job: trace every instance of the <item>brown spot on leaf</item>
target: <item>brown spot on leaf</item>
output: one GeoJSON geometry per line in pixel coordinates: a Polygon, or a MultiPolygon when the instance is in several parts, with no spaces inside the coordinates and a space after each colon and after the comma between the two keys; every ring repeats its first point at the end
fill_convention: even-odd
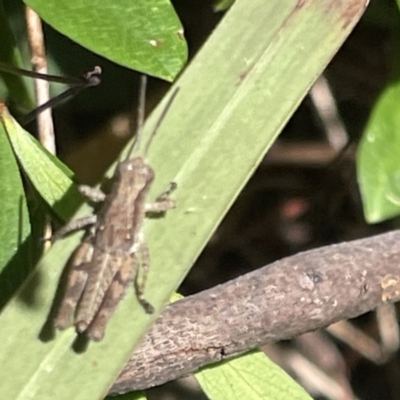
{"type": "Polygon", "coordinates": [[[298,0],[297,5],[296,3],[296,8],[300,8],[305,4],[305,0],[298,0]]]}
{"type": "Polygon", "coordinates": [[[357,16],[362,14],[361,9],[365,9],[369,2],[369,0],[357,0],[350,2],[348,6],[342,15],[343,23],[342,28],[343,30],[347,28],[349,24],[353,22],[356,17],[358,21],[357,16]],[[363,1],[363,8],[361,4],[363,1]]]}

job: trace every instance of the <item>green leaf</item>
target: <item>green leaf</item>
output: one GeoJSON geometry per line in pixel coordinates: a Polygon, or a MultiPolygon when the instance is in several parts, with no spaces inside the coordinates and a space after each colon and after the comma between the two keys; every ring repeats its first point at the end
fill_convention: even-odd
{"type": "MultiPolygon", "coordinates": [[[[0,53],[0,61],[5,64],[17,67],[22,68],[21,56],[18,49],[13,35],[9,25],[9,21],[3,2],[0,2],[0,36],[1,40],[0,53]]],[[[35,106],[35,103],[30,91],[27,86],[23,77],[6,73],[0,70],[0,76],[6,87],[8,93],[3,93],[4,96],[9,97],[17,104],[20,110],[27,112],[35,106]]]]}
{"type": "Polygon", "coordinates": [[[398,111],[400,100],[400,81],[394,81],[384,90],[374,107],[361,139],[357,156],[357,172],[363,203],[365,218],[370,223],[377,223],[400,214],[400,164],[399,160],[400,138],[400,115],[398,111]]]}
{"type": "MultiPolygon", "coordinates": [[[[2,203],[0,209],[0,242],[2,251],[0,253],[0,271],[16,256],[15,264],[26,265],[29,260],[29,251],[17,253],[18,249],[27,241],[31,232],[30,224],[25,194],[18,166],[2,123],[0,123],[0,167],[1,174],[0,185],[0,192],[2,195],[2,203]]],[[[7,112],[3,104],[1,108],[0,122],[3,120],[3,111],[7,112]]]]}
{"type": "Polygon", "coordinates": [[[302,387],[298,384],[284,371],[267,357],[264,353],[258,352],[253,352],[223,363],[214,366],[206,368],[194,375],[204,391],[209,398],[213,400],[234,400],[238,399],[255,400],[310,400],[312,399],[302,387]]]}
{"type": "MultiPolygon", "coordinates": [[[[11,300],[0,316],[0,340],[3,344],[0,353],[2,396],[9,399],[53,399],[56,392],[58,400],[81,400],[99,399],[105,394],[145,332],[179,285],[222,218],[310,87],[345,39],[364,10],[365,0],[338,2],[330,0],[308,1],[288,0],[252,1],[238,0],[227,13],[217,28],[176,84],[180,89],[149,150],[148,161],[157,173],[148,199],[153,200],[173,181],[179,186],[173,195],[177,202],[177,208],[166,213],[165,218],[145,219],[145,233],[150,249],[151,263],[145,295],[157,310],[153,315],[146,315],[130,289],[108,325],[105,337],[101,343],[91,343],[79,353],[71,349],[76,337],[73,328],[51,336],[49,314],[62,270],[82,234],[75,234],[56,243],[41,261],[16,297],[11,300]],[[32,292],[36,294],[37,302],[30,306],[19,300],[32,292]],[[48,319],[47,340],[38,337],[48,319]],[[24,362],[29,353],[29,363],[24,362]]],[[[146,122],[144,133],[150,135],[169,99],[165,98],[146,122]]],[[[88,213],[89,208],[85,205],[80,214],[88,213]]]]}
{"type": "Polygon", "coordinates": [[[141,392],[132,392],[117,396],[107,396],[105,400],[146,400],[146,399],[145,395],[141,392]]]}
{"type": "Polygon", "coordinates": [[[231,7],[235,0],[219,0],[214,2],[213,8],[215,12],[224,11],[231,7]]]}
{"type": "Polygon", "coordinates": [[[57,1],[39,0],[26,0],[25,2],[31,7],[49,24],[57,30],[88,49],[113,61],[123,66],[170,81],[179,73],[187,59],[187,52],[186,43],[182,36],[183,30],[180,22],[173,8],[168,0],[154,0],[150,2],[146,0],[99,0],[95,1],[83,0],[61,0],[57,1]]]}
{"type": "Polygon", "coordinates": [[[71,179],[72,173],[61,161],[51,154],[31,135],[22,128],[12,117],[5,108],[2,117],[2,123],[12,145],[14,151],[24,171],[32,183],[43,198],[53,209],[58,216],[64,221],[70,218],[73,213],[82,202],[82,198],[76,186],[71,179]]]}

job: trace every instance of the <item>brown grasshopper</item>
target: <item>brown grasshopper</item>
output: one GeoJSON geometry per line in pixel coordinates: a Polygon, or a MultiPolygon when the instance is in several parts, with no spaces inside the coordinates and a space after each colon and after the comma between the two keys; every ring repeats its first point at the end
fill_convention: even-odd
{"type": "MultiPolygon", "coordinates": [[[[128,285],[134,281],[137,298],[147,313],[154,313],[154,308],[144,297],[144,290],[149,264],[149,253],[143,232],[143,225],[146,212],[164,212],[175,207],[175,202],[167,197],[176,186],[172,183],[169,190],[159,196],[154,203],[146,203],[146,198],[154,177],[154,171],[140,155],[119,163],[114,174],[111,192],[107,195],[92,188],[83,187],[82,192],[98,201],[103,201],[103,206],[97,214],[75,221],[61,229],[56,235],[60,237],[71,231],[85,226],[92,225],[83,241],[75,251],[72,261],[65,292],[54,323],[55,327],[61,330],[73,325],[79,333],[85,333],[91,340],[100,341],[103,337],[108,322],[122,298],[128,285]],[[141,283],[138,279],[139,265],[143,270],[141,283]]],[[[144,113],[145,78],[142,78],[139,117],[144,113]]],[[[171,103],[178,91],[175,91],[157,123],[152,134],[154,136],[171,103]]],[[[135,148],[138,143],[141,127],[139,121],[135,148]]]]}

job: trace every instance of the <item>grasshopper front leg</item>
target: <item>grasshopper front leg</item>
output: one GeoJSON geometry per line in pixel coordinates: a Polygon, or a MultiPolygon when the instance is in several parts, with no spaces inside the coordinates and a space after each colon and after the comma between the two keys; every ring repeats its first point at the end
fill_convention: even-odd
{"type": "Polygon", "coordinates": [[[171,182],[169,188],[165,191],[160,194],[153,203],[146,203],[145,206],[145,212],[152,212],[156,213],[163,212],[167,211],[176,207],[176,203],[175,200],[169,198],[170,194],[177,188],[177,184],[175,182],[171,182]]]}
{"type": "MultiPolygon", "coordinates": [[[[94,214],[89,216],[70,221],[56,232],[51,239],[52,243],[59,239],[67,235],[72,232],[82,229],[88,226],[94,225],[97,221],[97,215],[94,214]]],[[[101,190],[84,185],[79,186],[79,190],[83,195],[89,199],[94,202],[103,202],[106,196],[101,190]]]]}

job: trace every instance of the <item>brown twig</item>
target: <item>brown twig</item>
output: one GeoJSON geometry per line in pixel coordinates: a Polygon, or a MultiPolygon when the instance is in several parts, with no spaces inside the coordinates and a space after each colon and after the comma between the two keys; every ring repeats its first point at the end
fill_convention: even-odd
{"type": "MultiPolygon", "coordinates": [[[[41,74],[47,74],[47,60],[45,52],[44,39],[41,21],[38,15],[30,8],[26,6],[26,14],[27,33],[31,54],[31,61],[34,71],[41,74]]],[[[56,152],[54,130],[51,109],[49,108],[37,115],[38,134],[40,141],[43,145],[48,150],[53,154],[56,152]]],[[[45,103],[50,100],[49,86],[49,82],[45,80],[35,79],[36,102],[38,106],[45,103]]]]}
{"type": "Polygon", "coordinates": [[[374,237],[308,251],[279,261],[226,283],[179,301],[167,307],[142,342],[111,389],[112,394],[152,387],[194,372],[203,366],[236,356],[264,344],[294,337],[303,333],[327,326],[337,321],[354,317],[374,309],[383,302],[400,300],[400,230],[374,237]]]}
{"type": "MultiPolygon", "coordinates": [[[[43,74],[47,74],[47,61],[45,49],[42,25],[40,18],[30,7],[26,6],[25,11],[27,30],[27,34],[31,55],[31,63],[35,72],[43,74]]],[[[53,154],[56,154],[55,136],[51,109],[49,108],[37,115],[37,123],[39,140],[46,149],[53,154]]],[[[50,98],[50,93],[49,82],[45,80],[35,79],[35,86],[36,102],[38,106],[47,102],[50,98]]],[[[52,233],[52,228],[48,218],[48,222],[45,225],[43,233],[44,237],[51,237],[52,233]]],[[[45,250],[50,247],[50,243],[46,241],[45,250]]]]}
{"type": "Polygon", "coordinates": [[[345,147],[349,140],[348,134],[345,126],[341,118],[336,104],[336,100],[331,90],[328,82],[324,75],[321,75],[310,90],[310,98],[319,116],[327,137],[329,144],[337,151],[339,151],[345,147]]]}

